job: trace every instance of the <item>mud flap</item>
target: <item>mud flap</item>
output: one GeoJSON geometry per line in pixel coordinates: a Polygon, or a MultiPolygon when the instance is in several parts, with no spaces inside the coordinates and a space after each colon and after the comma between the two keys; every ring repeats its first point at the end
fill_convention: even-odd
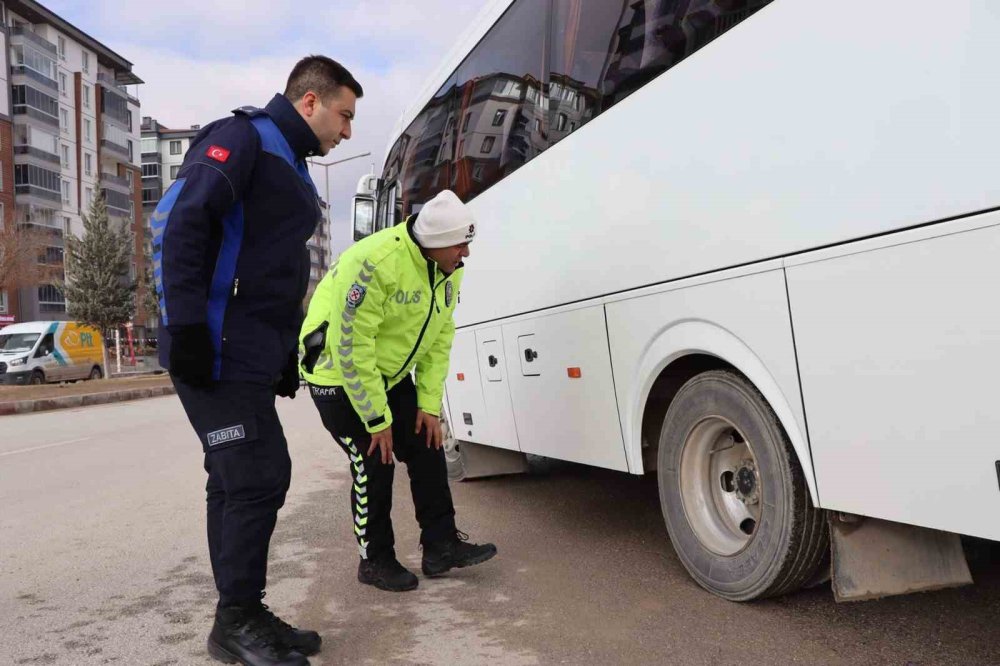
{"type": "Polygon", "coordinates": [[[880,520],[830,513],[832,573],[832,586],[836,601],[859,601],[915,592],[935,590],[971,584],[972,579],[958,535],[929,529],[880,520]]]}
{"type": "Polygon", "coordinates": [[[456,480],[465,480],[477,478],[524,473],[528,471],[528,464],[523,453],[460,441],[456,442],[463,469],[460,477],[451,477],[456,480]]]}

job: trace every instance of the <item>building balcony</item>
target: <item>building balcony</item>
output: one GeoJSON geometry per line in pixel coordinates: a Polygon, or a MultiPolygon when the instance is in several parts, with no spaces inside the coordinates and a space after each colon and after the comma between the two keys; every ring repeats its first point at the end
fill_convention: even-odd
{"type": "Polygon", "coordinates": [[[139,100],[129,94],[126,87],[116,81],[113,77],[108,74],[100,71],[97,76],[98,83],[107,90],[117,94],[136,105],[140,104],[139,100]]]}
{"type": "Polygon", "coordinates": [[[160,152],[142,152],[141,155],[141,163],[145,164],[162,163],[162,157],[160,152]]]}
{"type": "Polygon", "coordinates": [[[62,199],[61,193],[41,188],[35,185],[25,184],[15,184],[15,193],[19,199],[24,198],[26,203],[30,203],[33,199],[43,204],[52,203],[61,204],[62,199]]]}
{"type": "Polygon", "coordinates": [[[13,104],[13,115],[24,115],[39,121],[43,124],[49,127],[59,129],[60,123],[58,118],[27,104],[13,104]]]}
{"type": "Polygon", "coordinates": [[[55,58],[58,58],[58,53],[57,46],[39,35],[28,29],[17,27],[11,29],[11,45],[23,44],[26,41],[46,52],[55,58]]]}
{"type": "Polygon", "coordinates": [[[57,165],[61,165],[61,158],[56,154],[52,153],[27,145],[14,145],[14,152],[15,156],[29,156],[45,162],[57,165]]]}
{"type": "Polygon", "coordinates": [[[100,175],[100,180],[101,184],[115,190],[128,194],[132,191],[129,182],[126,178],[108,173],[102,172],[100,175]]]}
{"type": "Polygon", "coordinates": [[[114,188],[103,187],[102,190],[109,213],[121,215],[130,216],[132,211],[130,206],[131,200],[130,194],[121,192],[114,188]]]}
{"type": "Polygon", "coordinates": [[[53,79],[24,65],[12,64],[11,68],[12,78],[11,83],[14,85],[30,83],[34,85],[39,84],[53,94],[59,94],[58,82],[53,79]]]}
{"type": "Polygon", "coordinates": [[[116,143],[109,139],[102,139],[101,144],[102,149],[108,150],[110,152],[120,156],[126,159],[132,159],[127,146],[123,146],[116,143]]]}

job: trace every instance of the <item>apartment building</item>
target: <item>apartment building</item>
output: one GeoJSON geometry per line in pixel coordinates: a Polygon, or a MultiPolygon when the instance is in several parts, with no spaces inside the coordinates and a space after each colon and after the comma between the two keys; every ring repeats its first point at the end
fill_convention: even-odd
{"type": "MultiPolygon", "coordinates": [[[[0,59],[0,77],[5,77],[0,94],[0,203],[3,222],[43,232],[47,245],[39,260],[61,275],[66,234],[83,235],[82,219],[94,197],[103,192],[111,219],[132,228],[136,237],[130,279],[135,279],[143,263],[139,143],[139,102],[134,92],[141,81],[132,71],[132,63],[38,3],[27,0],[10,0],[0,7],[0,37],[3,41],[0,59]]],[[[1,298],[7,320],[66,319],[66,302],[61,292],[49,283],[8,290],[1,298]]]]}

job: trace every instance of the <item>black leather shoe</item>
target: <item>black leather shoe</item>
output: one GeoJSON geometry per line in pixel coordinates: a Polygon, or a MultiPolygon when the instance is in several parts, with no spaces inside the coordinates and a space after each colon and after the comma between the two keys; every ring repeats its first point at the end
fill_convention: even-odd
{"type": "Polygon", "coordinates": [[[482,563],[494,557],[497,553],[496,545],[489,543],[480,545],[468,543],[468,535],[456,530],[454,536],[443,541],[423,544],[422,570],[425,576],[434,576],[442,574],[453,568],[462,568],[482,563]]]}
{"type": "Polygon", "coordinates": [[[269,616],[262,608],[248,609],[237,607],[228,607],[217,610],[216,619],[207,641],[208,652],[216,660],[230,664],[239,663],[245,666],[309,666],[309,661],[300,653],[287,647],[280,640],[269,616]]]}
{"type": "Polygon", "coordinates": [[[272,626],[280,642],[292,650],[306,656],[314,655],[320,651],[322,640],[319,634],[315,631],[299,629],[290,625],[281,619],[270,610],[267,605],[262,605],[262,612],[265,618],[272,626]]]}
{"type": "Polygon", "coordinates": [[[374,586],[379,589],[398,592],[413,590],[418,586],[418,578],[411,572],[400,564],[393,554],[380,556],[376,559],[362,559],[359,564],[358,573],[358,579],[361,583],[374,586]]]}

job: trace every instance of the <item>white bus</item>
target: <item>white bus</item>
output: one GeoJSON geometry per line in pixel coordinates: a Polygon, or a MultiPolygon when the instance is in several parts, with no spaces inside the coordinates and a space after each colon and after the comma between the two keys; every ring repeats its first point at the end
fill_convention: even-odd
{"type": "Polygon", "coordinates": [[[479,226],[463,285],[445,401],[460,457],[488,475],[527,453],[658,478],[663,513],[673,546],[696,582],[726,599],[745,600],[785,593],[824,577],[832,543],[834,590],[844,600],[956,584],[969,579],[957,534],[1000,541],[1000,39],[1000,8],[994,0],[917,3],[899,0],[500,0],[490,3],[398,125],[381,176],[364,179],[356,205],[356,236],[399,223],[440,190],[449,187],[473,207],[479,226]]]}

